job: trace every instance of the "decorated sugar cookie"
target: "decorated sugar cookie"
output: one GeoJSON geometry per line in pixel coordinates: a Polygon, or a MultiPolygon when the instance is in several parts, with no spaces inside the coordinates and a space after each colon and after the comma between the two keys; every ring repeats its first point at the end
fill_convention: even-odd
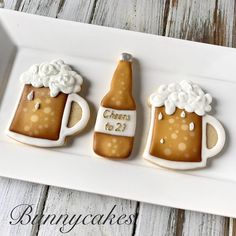
{"type": "Polygon", "coordinates": [[[89,107],[86,101],[76,93],[81,90],[81,87],[83,81],[82,77],[76,72],[72,70],[70,66],[66,64],[61,60],[55,60],[51,62],[33,65],[25,72],[20,76],[20,80],[23,85],[23,89],[20,97],[19,102],[7,131],[8,136],[20,142],[31,145],[43,147],[49,147],[60,146],[64,144],[67,136],[73,135],[82,130],[88,122],[90,115],[89,107]],[[77,114],[72,110],[71,106],[73,102],[77,103],[81,109],[81,114],[77,114]],[[68,128],[68,122],[75,116],[80,116],[78,122],[72,127],[68,128]]]}
{"type": "Polygon", "coordinates": [[[198,85],[188,81],[181,81],[183,82],[166,85],[161,85],[156,92],[151,95],[149,99],[149,102],[151,106],[151,122],[147,142],[144,153],[144,158],[149,161],[161,166],[173,169],[192,169],[206,166],[207,159],[219,153],[223,148],[225,141],[225,131],[219,121],[212,116],[205,114],[211,110],[211,106],[212,98],[210,94],[204,92],[198,85]],[[207,130],[207,124],[211,124],[217,133],[217,137],[209,137],[207,130]],[[211,148],[207,148],[207,141],[211,138],[216,140],[215,145],[211,148]]]}
{"type": "Polygon", "coordinates": [[[97,117],[95,128],[94,138],[94,142],[93,147],[96,154],[101,156],[114,159],[118,159],[127,158],[130,154],[132,150],[133,146],[136,124],[136,107],[134,99],[132,93],[132,56],[124,52],[121,56],[120,60],[113,77],[110,90],[103,99],[100,106],[97,117]]]}

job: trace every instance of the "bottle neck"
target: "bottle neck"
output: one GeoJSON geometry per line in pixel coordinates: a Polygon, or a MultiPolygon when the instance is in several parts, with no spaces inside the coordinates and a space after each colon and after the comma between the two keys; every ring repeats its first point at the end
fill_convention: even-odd
{"type": "Polygon", "coordinates": [[[121,60],[118,65],[116,69],[111,82],[111,86],[110,90],[107,95],[103,98],[102,103],[101,105],[115,109],[123,110],[135,110],[135,103],[132,94],[132,65],[130,61],[127,61],[121,60]]]}

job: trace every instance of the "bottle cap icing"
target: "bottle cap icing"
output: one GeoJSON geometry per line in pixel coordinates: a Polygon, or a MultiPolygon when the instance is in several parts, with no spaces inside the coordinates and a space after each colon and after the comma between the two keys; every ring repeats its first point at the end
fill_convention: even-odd
{"type": "Polygon", "coordinates": [[[176,108],[183,109],[188,112],[194,112],[198,115],[201,116],[205,115],[205,113],[210,111],[211,109],[212,96],[208,93],[204,93],[200,86],[190,81],[184,80],[178,83],[172,83],[168,85],[162,85],[158,88],[157,92],[153,93],[150,97],[150,102],[152,106],[157,107],[165,106],[165,110],[166,114],[171,115],[175,112],[176,108]]]}
{"type": "Polygon", "coordinates": [[[81,76],[76,72],[72,70],[70,66],[66,64],[61,60],[54,60],[50,62],[32,65],[31,67],[20,76],[20,80],[25,84],[30,84],[34,87],[49,87],[50,91],[50,96],[55,97],[61,92],[67,94],[76,93],[80,91],[83,80],[81,76]]]}
{"type": "Polygon", "coordinates": [[[119,59],[122,61],[127,61],[132,62],[133,58],[131,54],[125,53],[123,53],[121,54],[119,59]]]}

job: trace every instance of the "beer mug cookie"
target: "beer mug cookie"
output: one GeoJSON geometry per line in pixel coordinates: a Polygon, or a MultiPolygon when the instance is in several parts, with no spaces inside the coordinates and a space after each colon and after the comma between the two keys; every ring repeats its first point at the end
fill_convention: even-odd
{"type": "Polygon", "coordinates": [[[7,130],[7,135],[12,138],[22,143],[42,147],[52,147],[64,145],[67,136],[73,135],[82,130],[88,122],[90,115],[89,107],[86,101],[77,94],[81,89],[83,81],[82,77],[76,72],[72,70],[70,66],[66,64],[61,60],[54,60],[53,62],[32,65],[29,69],[20,76],[20,80],[23,84],[23,87],[19,101],[13,117],[7,130]],[[72,127],[68,127],[68,122],[73,118],[79,115],[80,120],[72,127]],[[73,102],[78,104],[81,109],[80,114],[73,112],[72,107],[73,102]]]}
{"type": "Polygon", "coordinates": [[[158,88],[157,92],[152,94],[149,99],[149,102],[151,106],[151,122],[144,154],[145,159],[163,167],[182,170],[206,167],[207,159],[219,153],[223,148],[225,141],[225,131],[219,121],[212,116],[205,114],[211,110],[211,106],[212,98],[210,94],[204,92],[198,85],[188,81],[183,81],[179,83],[174,83],[167,85],[162,85],[158,88]],[[207,124],[210,124],[215,130],[217,134],[217,140],[215,145],[211,149],[206,145],[210,137],[207,131],[207,124]]]}
{"type": "Polygon", "coordinates": [[[94,140],[93,147],[94,151],[97,155],[113,159],[121,159],[129,157],[131,153],[133,146],[135,132],[136,126],[136,107],[134,99],[132,93],[132,56],[126,53],[122,53],[121,57],[112,79],[110,91],[106,95],[102,100],[98,113],[95,127],[94,140]]]}

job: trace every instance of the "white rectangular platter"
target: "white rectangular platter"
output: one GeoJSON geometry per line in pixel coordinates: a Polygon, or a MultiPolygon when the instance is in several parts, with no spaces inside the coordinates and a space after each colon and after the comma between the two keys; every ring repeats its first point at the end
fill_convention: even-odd
{"type": "Polygon", "coordinates": [[[23,180],[113,196],[168,206],[193,210],[228,216],[236,217],[236,147],[236,108],[234,104],[236,100],[236,50],[227,48],[128,31],[53,19],[5,10],[0,10],[0,153],[0,175],[23,180]],[[160,84],[183,80],[190,79],[199,84],[214,97],[214,109],[213,114],[224,124],[227,135],[227,143],[222,153],[209,161],[207,169],[180,172],[163,169],[145,161],[142,157],[150,119],[150,112],[147,103],[148,97],[160,84]],[[49,149],[35,148],[17,143],[6,136],[4,132],[11,116],[18,98],[21,85],[19,81],[19,75],[32,64],[51,60],[61,58],[84,76],[85,80],[82,96],[89,102],[92,113],[91,123],[85,131],[70,141],[68,147],[49,149]],[[134,66],[134,92],[138,107],[138,127],[136,135],[134,151],[130,159],[122,161],[112,161],[96,157],[92,150],[93,129],[97,111],[100,101],[108,90],[117,59],[121,52],[130,52],[136,59],[134,66]]]}

